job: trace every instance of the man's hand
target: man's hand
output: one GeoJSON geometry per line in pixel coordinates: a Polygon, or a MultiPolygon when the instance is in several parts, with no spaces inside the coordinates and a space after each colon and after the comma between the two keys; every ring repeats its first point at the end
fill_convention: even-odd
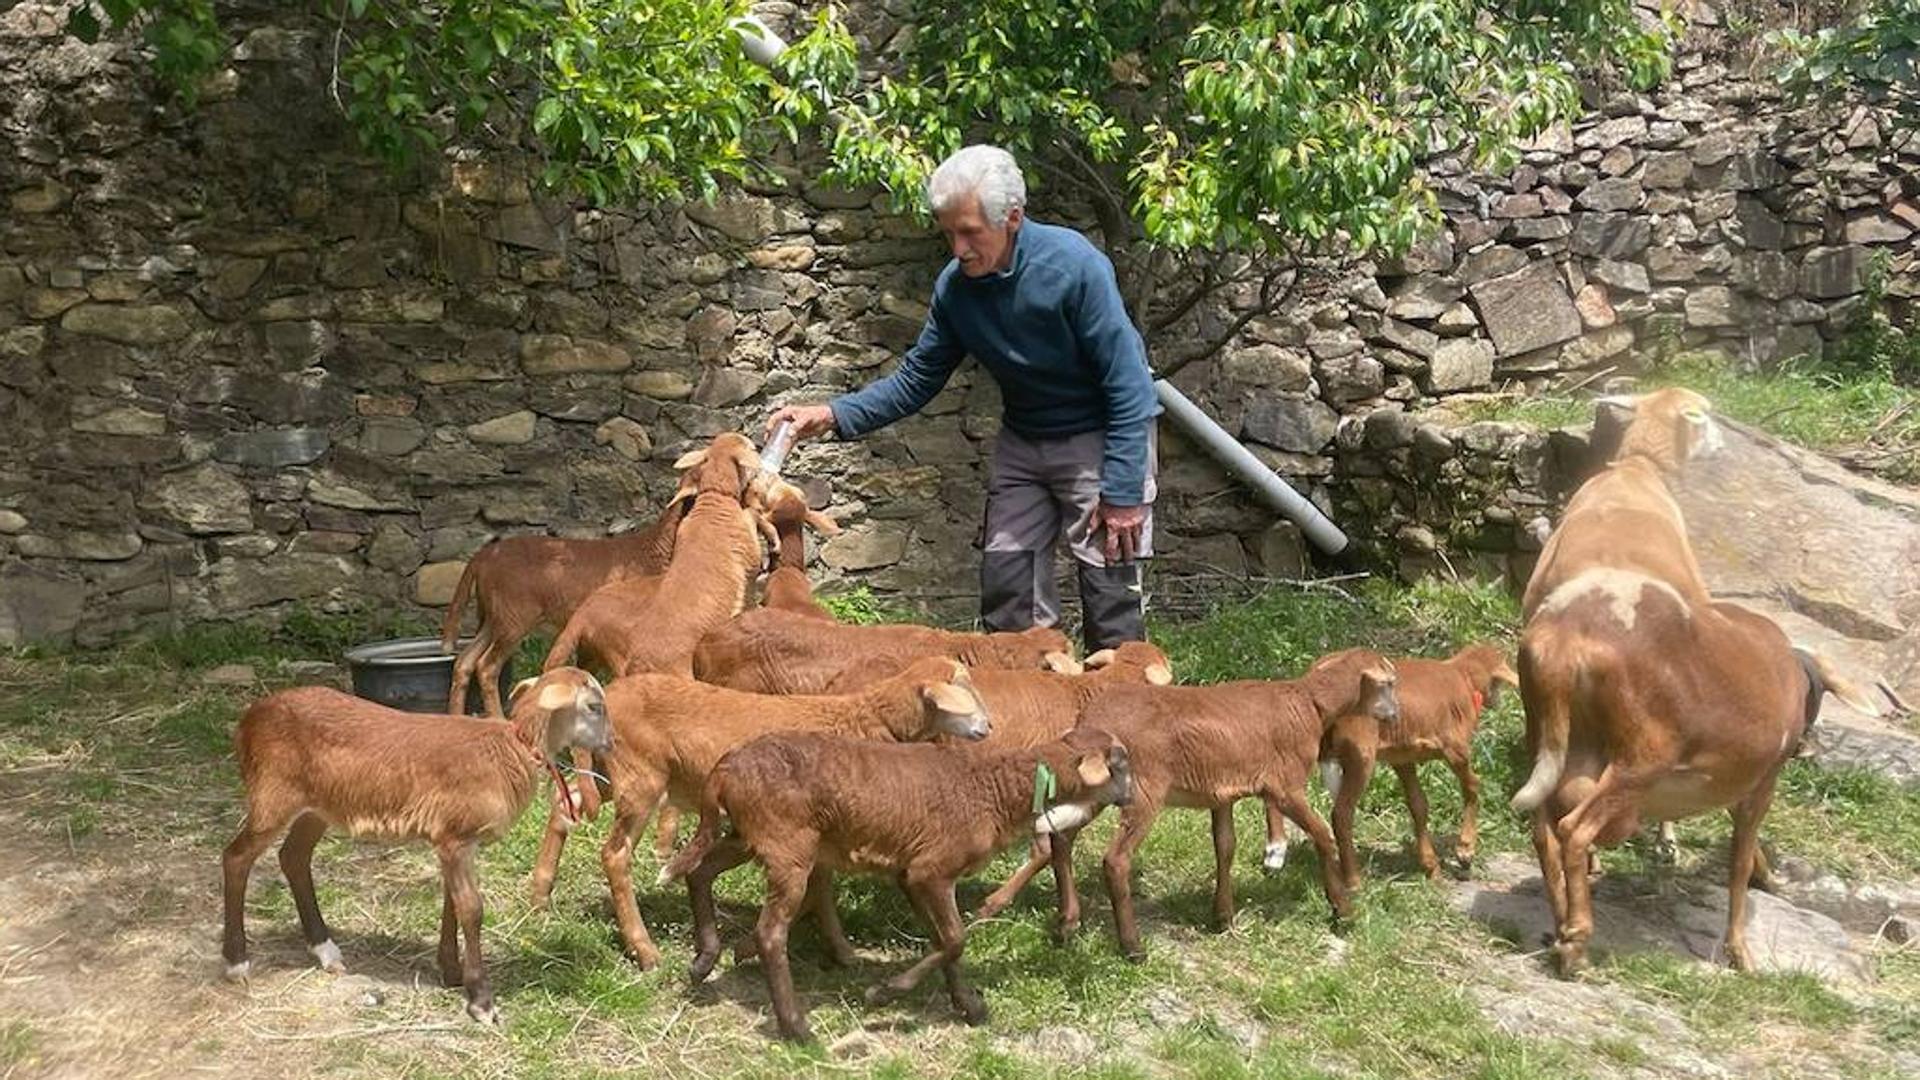
{"type": "Polygon", "coordinates": [[[1093,516],[1093,528],[1103,533],[1104,553],[1108,566],[1133,562],[1140,545],[1142,533],[1148,510],[1144,505],[1126,506],[1114,506],[1103,500],[1096,505],[1093,516]]]}
{"type": "Polygon", "coordinates": [[[795,442],[804,441],[835,430],[836,425],[832,410],[827,405],[788,405],[778,409],[768,419],[763,436],[763,442],[781,422],[789,420],[793,422],[793,438],[795,442]]]}

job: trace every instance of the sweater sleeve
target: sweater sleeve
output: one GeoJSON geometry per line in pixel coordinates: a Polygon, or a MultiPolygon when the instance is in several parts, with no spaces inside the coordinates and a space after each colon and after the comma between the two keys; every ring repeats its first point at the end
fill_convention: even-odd
{"type": "Polygon", "coordinates": [[[967,353],[943,313],[938,288],[919,337],[895,371],[854,392],[836,397],[829,402],[839,437],[848,439],[862,436],[921,410],[945,385],[967,353]]]}
{"type": "Polygon", "coordinates": [[[1110,260],[1096,250],[1090,252],[1081,281],[1073,324],[1078,343],[1100,383],[1106,400],[1106,438],[1101,473],[1101,499],[1114,506],[1137,506],[1143,502],[1149,451],[1149,424],[1161,412],[1142,338],[1126,312],[1110,260]]]}

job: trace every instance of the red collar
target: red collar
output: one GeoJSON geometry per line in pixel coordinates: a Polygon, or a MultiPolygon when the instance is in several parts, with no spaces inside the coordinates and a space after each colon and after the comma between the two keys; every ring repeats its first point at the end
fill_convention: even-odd
{"type": "Polygon", "coordinates": [[[579,811],[575,803],[573,789],[564,779],[555,762],[537,750],[529,750],[536,762],[543,766],[556,783],[557,793],[570,823],[577,824],[580,820],[579,811]]]}

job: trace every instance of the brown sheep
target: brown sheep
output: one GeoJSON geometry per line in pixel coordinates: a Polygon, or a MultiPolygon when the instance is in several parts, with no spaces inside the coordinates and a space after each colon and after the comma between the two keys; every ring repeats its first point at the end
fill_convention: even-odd
{"type": "MultiPolygon", "coordinates": [[[[1288,681],[1246,681],[1194,687],[1119,686],[1094,700],[1080,722],[1109,732],[1127,746],[1133,762],[1136,799],[1122,812],[1119,830],[1105,858],[1104,867],[1120,949],[1130,959],[1143,958],[1131,891],[1132,856],[1163,808],[1205,808],[1211,811],[1216,865],[1214,916],[1220,927],[1229,926],[1233,913],[1231,872],[1234,849],[1233,803],[1256,795],[1308,833],[1319,855],[1323,887],[1336,918],[1349,916],[1349,897],[1339,877],[1333,837],[1307,800],[1307,782],[1327,728],[1339,717],[1360,712],[1390,724],[1397,712],[1394,665],[1372,650],[1352,649],[1322,657],[1299,679],[1288,681]]],[[[1060,933],[1071,935],[1080,921],[1078,899],[1071,882],[1072,831],[1054,837],[1054,864],[1061,881],[1060,933]]]]}
{"type": "Polygon", "coordinates": [[[686,483],[696,494],[680,526],[673,557],[658,577],[636,577],[602,587],[580,605],[550,648],[544,667],[565,665],[578,650],[603,660],[612,676],[656,671],[693,677],[693,651],[710,631],[742,612],[754,576],[764,562],[761,538],[774,539],[759,510],[765,489],[758,481],[759,457],[745,437],[729,432],[715,438],[709,447],[687,453],[675,465],[688,472],[686,483]]]}
{"type": "Polygon", "coordinates": [[[840,532],[838,525],[827,515],[809,508],[803,491],[788,482],[776,480],[767,489],[767,515],[778,536],[779,559],[764,585],[763,605],[769,609],[783,610],[821,620],[833,621],[833,615],[816,601],[806,571],[807,556],[804,528],[810,526],[822,536],[834,536],[840,532]]]}
{"type": "Polygon", "coordinates": [[[1706,398],[1678,387],[1634,398],[1607,400],[1605,407],[1625,408],[1633,415],[1614,461],[1577,490],[1527,585],[1518,668],[1527,718],[1526,747],[1534,767],[1512,806],[1533,816],[1533,838],[1557,932],[1554,952],[1563,976],[1584,969],[1594,921],[1588,870],[1594,848],[1618,843],[1638,830],[1643,819],[1666,822],[1726,807],[1733,819],[1725,951],[1731,966],[1750,968],[1744,935],[1748,884],[1767,875],[1757,836],[1783,765],[1794,755],[1827,690],[1868,712],[1877,708],[1818,657],[1795,649],[1773,621],[1709,595],[1668,482],[1689,460],[1716,449],[1721,439],[1706,398]]]}
{"type": "Polygon", "coordinates": [[[684,485],[669,501],[658,519],[647,528],[598,540],[527,536],[495,539],[473,556],[460,576],[442,624],[442,649],[452,654],[465,605],[471,596],[480,617],[474,638],[458,652],[446,711],[457,715],[466,712],[470,682],[477,672],[490,715],[506,715],[497,689],[500,673],[524,637],[542,627],[562,628],[580,604],[598,588],[622,576],[654,574],[665,569],[673,552],[676,532],[694,493],[684,485]]]}
{"type": "MultiPolygon", "coordinates": [[[[1470,869],[1476,852],[1479,780],[1471,765],[1471,742],[1484,709],[1492,705],[1501,686],[1518,687],[1518,679],[1500,648],[1474,644],[1444,661],[1411,658],[1392,660],[1397,676],[1398,719],[1392,725],[1358,714],[1338,718],[1323,738],[1320,753],[1322,774],[1334,803],[1332,822],[1344,885],[1350,890],[1358,888],[1361,873],[1353,841],[1354,814],[1378,761],[1395,768],[1412,818],[1418,862],[1429,878],[1438,877],[1441,868],[1427,829],[1428,807],[1416,773],[1420,762],[1443,759],[1459,780],[1464,808],[1454,857],[1462,873],[1470,869]]],[[[1276,837],[1285,848],[1284,830],[1276,837]]]]}
{"type": "MultiPolygon", "coordinates": [[[[994,735],[979,746],[981,750],[1011,747],[1034,747],[1059,739],[1075,726],[1089,704],[1110,688],[1125,685],[1170,685],[1175,680],[1171,664],[1162,649],[1145,642],[1125,642],[1112,649],[1101,650],[1085,658],[1086,674],[1076,676],[1044,671],[975,670],[974,682],[994,721],[994,735]]],[[[1029,861],[981,903],[975,917],[990,918],[1004,910],[1049,860],[1052,846],[1044,834],[1036,838],[1029,861]]]]}
{"type": "Polygon", "coordinates": [[[610,743],[604,691],[589,673],[566,667],[523,682],[514,689],[512,721],[402,712],[328,688],[308,687],[276,692],[253,705],[239,722],[235,745],[246,793],[247,817],[222,858],[225,923],[223,951],[229,978],[244,979],[250,971],[245,928],[245,893],[251,865],[285,831],[279,857],[311,952],[326,971],[343,972],[342,957],[318,908],[311,871],[312,850],[329,828],[390,840],[425,840],[438,852],[445,886],[438,959],[442,978],[447,986],[464,986],[469,1014],[487,1023],[498,1020],[481,952],[482,903],[474,862],[476,846],[502,836],[527,808],[543,770],[560,780],[554,762],[569,746],[604,751],[610,743]]]}
{"type": "MultiPolygon", "coordinates": [[[[668,675],[642,674],[617,679],[607,689],[608,708],[615,733],[612,749],[604,755],[617,816],[601,854],[626,951],[644,968],[651,968],[659,958],[636,906],[630,870],[632,839],[659,803],[695,807],[707,774],[725,753],[759,735],[777,731],[827,731],[876,740],[923,740],[943,733],[980,739],[991,727],[964,665],[939,657],[925,659],[859,693],[836,696],[781,696],[744,693],[668,675]]],[[[564,822],[551,821],[535,868],[535,903],[543,903],[549,894],[567,831],[564,822]]]]}
{"type": "Polygon", "coordinates": [[[1051,670],[1078,673],[1081,666],[1072,659],[1071,644],[1059,629],[1037,627],[1018,632],[969,633],[905,624],[859,626],[829,623],[790,611],[762,608],[748,611],[709,634],[694,655],[695,675],[703,681],[762,694],[845,693],[892,674],[914,661],[929,656],[948,656],[976,669],[1051,670]]]}
{"type": "Polygon", "coordinates": [[[697,982],[709,972],[720,951],[711,884],[720,873],[753,857],[765,868],[768,895],[757,922],[756,942],[781,1036],[798,1041],[812,1037],[794,992],[786,947],[789,926],[799,910],[820,893],[820,878],[833,870],[884,873],[898,880],[935,935],[936,946],[924,959],[868,992],[873,1003],[911,991],[936,965],[943,970],[953,1006],[970,1025],[986,1021],[986,1004],[960,973],[966,934],[955,899],[955,884],[1033,827],[1035,803],[1050,801],[1039,783],[1042,765],[1054,779],[1052,798],[1097,806],[1126,804],[1132,794],[1127,750],[1096,728],[1080,728],[1041,746],[997,750],[918,745],[883,745],[806,732],[764,736],[727,754],[710,774],[702,793],[700,825],[693,842],[662,871],[663,879],[686,875],[694,909],[697,954],[692,973],[697,982]],[[717,832],[723,815],[732,822],[732,835],[721,841],[717,832]]]}

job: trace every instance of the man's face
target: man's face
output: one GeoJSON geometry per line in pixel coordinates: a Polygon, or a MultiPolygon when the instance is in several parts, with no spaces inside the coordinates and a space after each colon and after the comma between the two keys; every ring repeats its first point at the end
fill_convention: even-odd
{"type": "Polygon", "coordinates": [[[1013,248],[1013,237],[1023,217],[1021,208],[1012,208],[1005,224],[997,227],[990,223],[983,212],[977,195],[972,195],[935,217],[964,275],[977,278],[1004,270],[1010,265],[1013,248]]]}

